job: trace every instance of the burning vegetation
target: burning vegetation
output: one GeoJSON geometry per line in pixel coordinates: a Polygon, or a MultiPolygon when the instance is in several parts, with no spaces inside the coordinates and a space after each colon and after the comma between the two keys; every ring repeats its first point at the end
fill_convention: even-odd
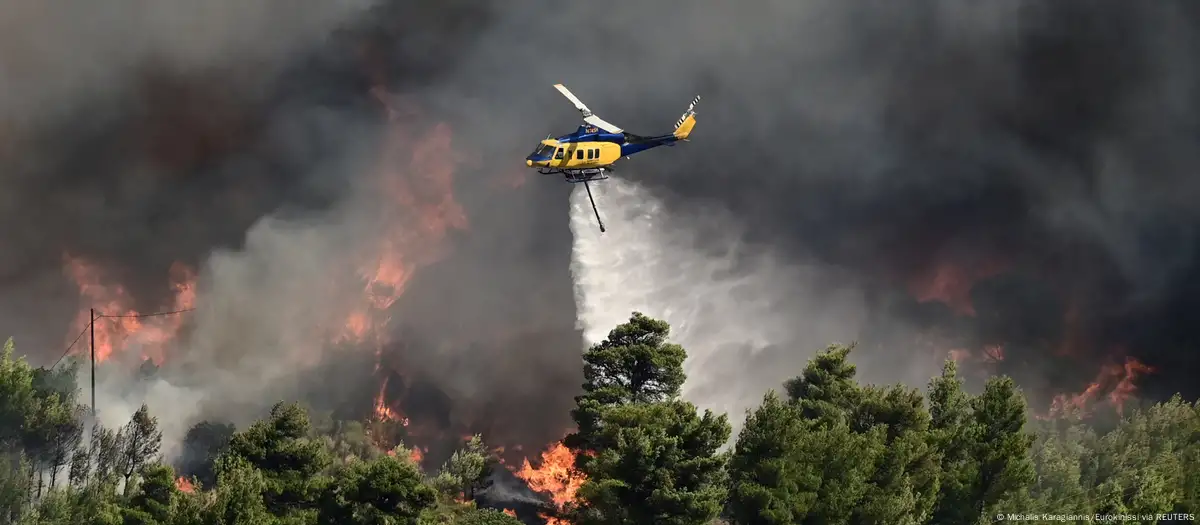
{"type": "MultiPolygon", "coordinates": [[[[112,517],[152,515],[164,523],[221,523],[229,515],[312,524],[399,520],[415,523],[568,525],[590,523],[642,523],[657,519],[686,524],[708,525],[722,513],[731,524],[750,525],[785,511],[791,520],[882,521],[913,519],[918,523],[970,523],[1002,511],[1013,497],[1022,497],[1034,512],[1064,512],[1056,504],[1079,516],[1119,512],[1191,517],[1200,504],[1183,489],[1199,455],[1177,452],[1196,445],[1175,439],[1200,430],[1200,407],[1175,400],[1132,413],[1120,426],[1100,434],[1080,423],[1080,412],[1050,417],[1032,426],[1023,397],[1010,377],[991,377],[978,395],[966,392],[953,359],[930,383],[926,395],[903,386],[859,385],[850,359],[853,347],[835,345],[817,354],[801,372],[749,414],[730,456],[720,451],[732,435],[727,416],[704,412],[679,397],[686,351],[668,340],[668,324],[636,313],[583,355],[586,381],[573,414],[577,429],[519,467],[494,469],[505,461],[478,436],[469,436],[437,469],[425,468],[423,453],[399,444],[385,449],[360,427],[316,428],[305,408],[279,403],[266,418],[238,431],[211,426],[188,433],[197,460],[182,475],[156,461],[162,438],[157,419],[143,407],[119,430],[96,429],[92,446],[81,444],[84,422],[68,412],[55,430],[29,427],[21,432],[52,432],[47,442],[21,438],[34,463],[16,462],[19,476],[37,475],[36,485],[0,485],[0,497],[28,491],[35,504],[7,509],[9,519],[48,514],[62,495],[90,494],[110,501],[112,517]],[[1164,467],[1171,467],[1150,495],[1139,479],[1164,467]],[[1120,462],[1120,469],[1101,468],[1083,478],[1080,472],[1110,462],[1120,462]],[[65,467],[68,481],[56,490],[57,477],[65,467]],[[510,485],[502,471],[523,484],[510,485]]],[[[0,361],[0,393],[43,399],[20,410],[76,402],[74,390],[38,390],[32,378],[41,373],[13,356],[11,343],[0,361]]],[[[64,511],[80,518],[93,510],[80,506],[64,511]]]]}
{"type": "Polygon", "coordinates": [[[82,302],[90,307],[81,309],[72,325],[73,329],[67,345],[74,343],[82,332],[89,329],[92,321],[96,322],[94,333],[96,361],[103,362],[115,353],[138,352],[141,358],[161,365],[166,357],[166,353],[180,332],[184,318],[181,314],[193,309],[196,296],[195,275],[192,269],[181,263],[171,265],[169,276],[174,299],[150,317],[136,311],[133,299],[123,287],[106,283],[99,269],[85,261],[68,255],[65,259],[66,271],[78,287],[82,302]]]}
{"type": "MultiPolygon", "coordinates": [[[[1095,377],[1077,392],[1052,392],[1044,414],[1061,414],[1069,407],[1078,412],[1089,413],[1102,405],[1122,416],[1126,404],[1137,390],[1136,380],[1154,372],[1156,368],[1146,365],[1117,346],[1112,358],[1124,364],[1103,364],[1095,377]]],[[[971,296],[977,284],[990,278],[1003,276],[1008,265],[994,263],[967,268],[944,263],[937,266],[931,277],[911,280],[909,288],[915,300],[922,303],[935,302],[945,304],[953,316],[972,322],[978,315],[971,296]]],[[[966,337],[942,338],[929,345],[938,357],[948,357],[956,362],[969,374],[985,378],[991,375],[1011,372],[1006,363],[1006,346],[1014,343],[1005,339],[1006,332],[972,329],[966,337]],[[964,340],[974,344],[974,348],[954,347],[964,340]]],[[[1025,340],[1016,342],[1026,354],[1030,348],[1050,348],[1063,364],[1099,353],[1086,346],[1079,302],[1071,301],[1063,314],[1061,329],[1032,346],[1025,340]]]]}
{"type": "MultiPolygon", "coordinates": [[[[655,479],[625,463],[648,460],[657,469],[698,468],[677,486],[676,502],[690,515],[712,518],[722,499],[713,487],[723,466],[713,456],[730,431],[725,419],[711,414],[695,415],[696,408],[678,399],[683,372],[672,370],[628,370],[650,393],[631,390],[614,395],[602,374],[585,385],[578,430],[561,442],[552,442],[535,458],[526,457],[520,448],[462,449],[449,455],[436,478],[422,480],[420,469],[447,457],[446,445],[473,428],[412,419],[408,412],[422,407],[410,396],[415,381],[396,348],[395,308],[416,275],[454,250],[450,233],[470,230],[466,213],[453,194],[456,157],[450,127],[438,123],[419,133],[403,118],[413,110],[400,108],[402,101],[378,86],[371,90],[388,122],[380,146],[380,160],[371,171],[367,192],[379,199],[370,222],[381,235],[345,253],[340,265],[352,269],[359,290],[325,326],[311,327],[323,337],[316,345],[373,355],[373,395],[362,433],[370,447],[365,463],[353,458],[333,468],[333,483],[355,483],[353,476],[392,474],[414,485],[412,505],[472,507],[483,501],[507,516],[552,525],[571,525],[573,517],[627,515],[632,519],[653,519],[661,509],[639,509],[631,497],[655,479]],[[488,495],[491,460],[504,465],[538,504],[488,495]],[[597,484],[581,495],[589,474],[639,487],[636,491],[597,484]],[[659,444],[672,452],[637,449],[669,436],[686,441],[659,444]],[[596,426],[603,417],[613,418],[609,429],[596,426]],[[645,435],[631,429],[649,427],[645,435]]],[[[171,297],[147,309],[123,286],[109,281],[100,267],[77,255],[64,256],[64,271],[78,287],[81,306],[68,336],[73,340],[94,321],[96,360],[131,359],[169,368],[172,354],[187,347],[189,313],[206,306],[198,300],[197,271],[183,262],[173,262],[163,279],[171,297]]],[[[1103,403],[1123,414],[1139,378],[1155,371],[1132,356],[1118,355],[1119,364],[1104,364],[1095,379],[1080,391],[1055,393],[1046,410],[1032,410],[1048,422],[1087,414],[1103,403]]],[[[972,295],[976,283],[1005,274],[1009,265],[997,263],[969,266],[940,263],[907,284],[915,303],[943,303],[956,318],[979,317],[972,295]]],[[[844,351],[820,354],[801,379],[789,384],[790,406],[771,396],[747,423],[750,429],[785,411],[800,419],[814,416],[805,391],[815,379],[806,374],[833,374],[836,381],[847,381],[844,351]]],[[[658,351],[669,367],[682,367],[683,350],[666,343],[666,324],[636,315],[622,330],[643,333],[639,336],[617,333],[585,358],[585,367],[604,368],[591,359],[636,340],[658,351]]],[[[971,349],[939,341],[935,350],[968,372],[986,377],[1003,371],[1008,340],[975,337],[971,349]]],[[[232,438],[243,447],[252,439],[265,440],[268,427],[307,427],[307,417],[278,407],[271,417],[232,438]]],[[[961,512],[960,505],[977,504],[969,495],[945,493],[937,497],[922,493],[924,509],[908,508],[903,512],[933,516],[961,512]]],[[[1079,306],[1073,303],[1064,315],[1065,334],[1057,344],[1063,357],[1080,353],[1079,306]]],[[[731,467],[735,477],[755,471],[756,439],[771,440],[773,436],[743,436],[731,467]]],[[[736,516],[751,524],[759,497],[735,486],[728,502],[736,516]]],[[[876,442],[868,429],[838,429],[838,438],[878,454],[893,442],[876,442]]],[[[198,486],[190,476],[175,476],[173,486],[184,498],[223,490],[214,477],[198,486]]],[[[209,466],[217,471],[278,477],[278,467],[244,456],[250,464],[209,466]]],[[[986,392],[970,401],[1022,404],[1007,383],[989,381],[986,392]]],[[[399,516],[406,512],[364,499],[330,512],[381,512],[399,516]]],[[[292,428],[281,443],[257,445],[287,447],[311,438],[308,432],[292,428]]],[[[270,502],[254,511],[282,516],[288,513],[270,502]]],[[[1001,470],[1027,468],[1015,457],[1001,470]]],[[[958,380],[949,369],[938,388],[958,380]]],[[[804,511],[812,515],[833,511],[816,505],[804,511]]],[[[861,466],[865,477],[875,463],[873,458],[861,466]]],[[[821,449],[820,454],[846,454],[850,452],[821,449]]],[[[930,483],[911,472],[913,483],[930,483]]],[[[133,433],[115,435],[128,443],[133,433]]],[[[866,388],[864,398],[881,394],[866,388]]]]}
{"type": "MultiPolygon", "coordinates": [[[[924,396],[907,389],[859,386],[844,346],[820,353],[779,396],[770,396],[748,417],[729,462],[716,451],[731,438],[726,416],[704,413],[679,398],[684,353],[666,341],[666,324],[637,315],[585,355],[581,374],[562,195],[467,154],[507,152],[507,136],[479,137],[478,123],[531,113],[504,78],[454,78],[454,85],[496,113],[464,117],[428,88],[469,49],[492,51],[473,40],[497,14],[480,2],[390,3],[289,66],[210,64],[196,48],[109,69],[129,77],[109,93],[67,100],[53,116],[19,114],[8,90],[0,94],[0,176],[6,184],[0,210],[11,223],[37,226],[5,230],[0,265],[13,331],[58,355],[62,338],[79,363],[94,353],[102,377],[140,405],[126,424],[90,427],[124,415],[121,407],[83,407],[72,368],[33,369],[7,349],[0,375],[0,443],[13,469],[0,483],[0,522],[225,523],[235,515],[251,521],[498,523],[707,523],[722,511],[733,523],[791,522],[970,523],[1018,497],[1047,512],[1194,513],[1197,409],[1179,399],[1150,406],[1145,388],[1176,388],[1169,378],[1190,374],[1195,278],[1192,200],[1145,189],[1188,196],[1195,169],[1164,137],[1190,136],[1171,115],[1192,113],[1145,102],[1146,93],[1185,93],[1163,69],[1169,55],[1108,38],[1118,33],[1155,50],[1125,20],[1186,20],[1190,17],[1118,16],[1105,9],[1022,14],[1022,26],[994,47],[985,32],[943,30],[936,43],[886,32],[904,23],[840,28],[918,51],[877,54],[904,65],[841,57],[831,61],[886,83],[826,106],[808,100],[810,82],[716,78],[713,88],[729,102],[712,114],[752,142],[726,137],[668,166],[647,164],[647,187],[667,194],[675,210],[720,201],[766,240],[850,268],[879,295],[903,295],[897,306],[867,301],[883,328],[863,338],[873,348],[925,347],[935,361],[952,361],[924,396]],[[71,284],[62,316],[42,311],[46,272],[71,284]],[[837,117],[805,110],[887,106],[863,121],[808,127],[837,117]],[[767,155],[756,137],[802,138],[805,155],[767,155]],[[1113,55],[1119,75],[1077,55],[1082,47],[1113,55]],[[848,129],[878,129],[841,158],[848,129]],[[1040,17],[1072,21],[1065,35],[1046,35],[1040,17]],[[559,438],[581,378],[586,378],[568,437],[559,438]],[[1017,81],[1001,96],[989,66],[996,65],[1017,81]],[[890,322],[916,330],[917,345],[896,338],[890,322]],[[880,171],[875,162],[897,165],[882,184],[862,178],[880,171]],[[805,107],[763,109],[754,101],[787,99],[805,107]],[[153,372],[134,378],[105,372],[138,367],[153,372]],[[281,398],[302,400],[300,406],[265,406],[281,398]],[[1153,120],[1135,115],[1144,105],[1156,108],[1153,120]],[[947,103],[920,99],[953,90],[947,103]],[[1011,158],[981,143],[1014,148],[1011,158]],[[1148,195],[1133,205],[1115,194],[1148,195]],[[737,166],[748,153],[761,165],[737,166]],[[161,452],[178,468],[156,464],[161,452]]],[[[814,69],[791,56],[772,59],[781,75],[814,69]]],[[[0,46],[2,61],[37,45],[0,46]]],[[[901,350],[889,358],[904,362],[921,356],[901,350]]],[[[61,85],[94,85],[71,74],[61,85]]]]}
{"type": "MultiPolygon", "coordinates": [[[[373,454],[403,459],[416,467],[425,463],[431,447],[444,449],[453,434],[471,430],[463,427],[448,428],[427,420],[413,421],[405,412],[410,407],[411,371],[404,368],[404,358],[395,356],[397,331],[392,321],[396,305],[417,273],[442,259],[452,249],[448,233],[469,229],[465,212],[453,195],[456,159],[451,128],[440,122],[416,131],[412,106],[380,85],[369,90],[386,122],[379,147],[379,161],[370,171],[364,192],[374,199],[368,230],[382,233],[346,252],[336,264],[351,269],[359,285],[359,295],[336,303],[344,306],[341,314],[327,317],[327,325],[311,327],[310,332],[321,335],[317,346],[373,355],[374,395],[361,432],[373,454]]],[[[90,341],[76,336],[94,336],[96,362],[149,363],[168,373],[174,365],[173,355],[190,347],[188,324],[195,314],[206,309],[196,270],[184,262],[173,262],[163,279],[171,298],[149,306],[98,264],[81,255],[67,254],[63,260],[64,272],[78,288],[81,306],[67,341],[75,354],[85,359],[90,341]]],[[[520,451],[519,443],[508,456],[523,462],[513,473],[535,493],[546,494],[553,512],[560,511],[573,497],[583,478],[564,479],[572,470],[573,454],[557,442],[532,466],[520,451]]],[[[174,488],[184,494],[202,494],[216,482],[214,466],[192,467],[186,476],[175,476],[174,488]],[[199,483],[191,475],[208,472],[199,483]]],[[[461,505],[474,479],[461,480],[463,476],[483,477],[486,471],[472,474],[455,473],[461,491],[449,500],[461,505]]],[[[280,419],[293,412],[276,412],[269,424],[285,424],[280,419]]],[[[566,523],[542,511],[549,522],[566,523]]],[[[487,455],[505,454],[503,445],[487,455]]],[[[313,347],[302,354],[313,355],[322,351],[313,347]]],[[[314,358],[308,366],[318,366],[314,358]]]]}
{"type": "MultiPolygon", "coordinates": [[[[513,473],[527,484],[530,490],[548,496],[557,514],[566,511],[575,500],[577,492],[587,478],[575,467],[575,453],[561,443],[553,443],[549,449],[542,453],[536,469],[528,459],[523,460],[521,468],[513,473]]],[[[546,525],[569,525],[568,521],[542,511],[538,516],[546,520],[546,525]]]]}

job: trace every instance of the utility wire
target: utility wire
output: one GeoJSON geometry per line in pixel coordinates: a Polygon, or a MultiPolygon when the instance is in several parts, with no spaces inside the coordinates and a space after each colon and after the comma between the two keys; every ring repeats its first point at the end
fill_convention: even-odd
{"type": "Polygon", "coordinates": [[[96,318],[138,318],[159,316],[170,315],[194,311],[196,308],[188,308],[179,310],[141,314],[113,315],[108,315],[100,314],[96,315],[96,318]]]}
{"type": "Polygon", "coordinates": [[[91,325],[90,326],[90,322],[78,335],[75,339],[66,349],[60,357],[50,368],[52,369],[58,366],[59,363],[69,354],[71,350],[74,346],[82,337],[87,332],[91,325]]]}
{"type": "MultiPolygon", "coordinates": [[[[189,312],[195,310],[195,308],[188,308],[179,310],[141,314],[111,315],[97,314],[94,319],[107,318],[136,318],[162,316],[189,312]]],[[[52,369],[56,367],[61,363],[83,336],[91,327],[91,321],[83,329],[50,368],[52,369]]]]}

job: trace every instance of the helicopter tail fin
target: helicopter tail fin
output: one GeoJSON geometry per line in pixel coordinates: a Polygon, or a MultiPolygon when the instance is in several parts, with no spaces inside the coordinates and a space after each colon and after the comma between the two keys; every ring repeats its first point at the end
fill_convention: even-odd
{"type": "Polygon", "coordinates": [[[698,94],[690,103],[688,108],[678,120],[673,134],[676,139],[683,140],[687,140],[695,124],[695,107],[701,98],[698,94]]]}

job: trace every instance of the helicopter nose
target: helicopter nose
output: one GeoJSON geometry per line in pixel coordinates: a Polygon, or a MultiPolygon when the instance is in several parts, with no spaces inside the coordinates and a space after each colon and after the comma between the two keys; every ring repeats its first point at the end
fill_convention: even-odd
{"type": "Polygon", "coordinates": [[[527,166],[531,167],[533,165],[533,161],[528,159],[527,160],[527,166]]]}

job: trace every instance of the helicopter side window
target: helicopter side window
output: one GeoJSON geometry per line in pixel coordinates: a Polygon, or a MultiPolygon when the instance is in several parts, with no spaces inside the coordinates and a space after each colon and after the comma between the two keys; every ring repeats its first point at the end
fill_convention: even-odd
{"type": "Polygon", "coordinates": [[[592,160],[594,157],[594,150],[590,149],[588,149],[587,152],[587,158],[588,160],[592,160]]]}
{"type": "Polygon", "coordinates": [[[583,160],[584,156],[584,150],[581,149],[576,151],[576,159],[579,160],[583,160]]]}
{"type": "Polygon", "coordinates": [[[555,157],[556,160],[562,160],[564,156],[564,149],[560,148],[556,150],[555,157]]]}

